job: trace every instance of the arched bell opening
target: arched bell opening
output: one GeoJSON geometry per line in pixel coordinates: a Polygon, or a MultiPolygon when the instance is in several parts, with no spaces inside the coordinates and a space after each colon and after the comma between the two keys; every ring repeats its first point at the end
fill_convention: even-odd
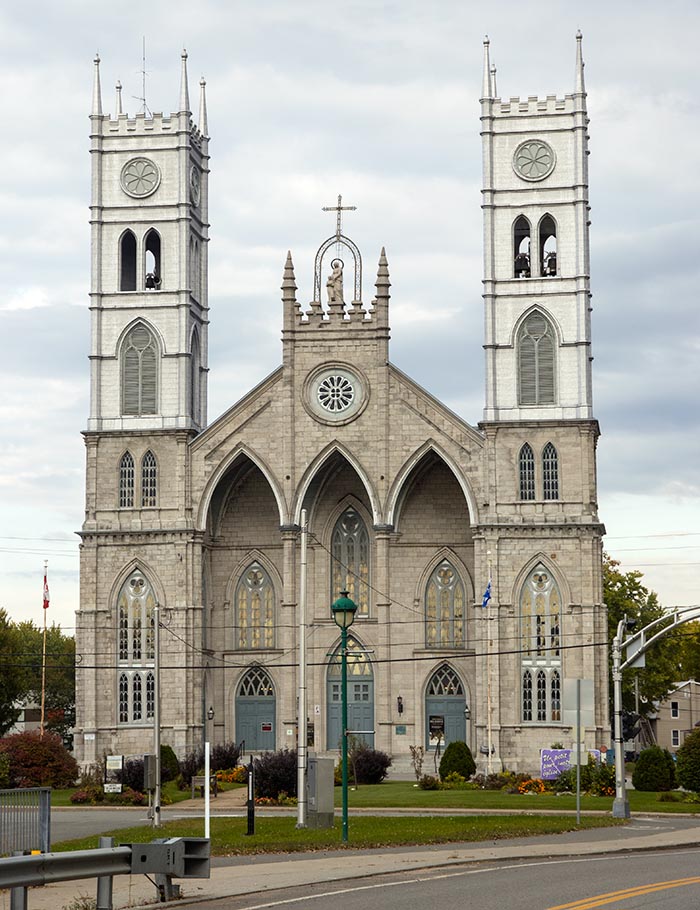
{"type": "Polygon", "coordinates": [[[513,228],[514,270],[513,274],[515,278],[527,278],[531,277],[531,264],[530,259],[531,237],[531,228],[528,219],[521,215],[515,220],[513,228]]]}
{"type": "Polygon", "coordinates": [[[540,270],[542,276],[549,277],[557,276],[557,246],[556,225],[553,219],[550,215],[546,215],[540,222],[539,231],[540,270]]]}
{"type": "Polygon", "coordinates": [[[150,229],[146,235],[145,240],[145,273],[144,286],[146,290],[160,290],[162,285],[161,256],[161,237],[155,229],[150,229]]]}

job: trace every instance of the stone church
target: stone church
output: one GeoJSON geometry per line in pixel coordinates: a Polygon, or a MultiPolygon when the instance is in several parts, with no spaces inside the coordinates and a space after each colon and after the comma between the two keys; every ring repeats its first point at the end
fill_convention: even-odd
{"type": "Polygon", "coordinates": [[[77,757],[86,764],[109,755],[151,752],[158,691],[162,739],[180,754],[209,742],[245,741],[246,753],[296,746],[299,729],[314,752],[337,756],[341,737],[339,632],[329,607],[344,589],[358,606],[348,645],[349,728],[408,771],[412,744],[432,750],[453,740],[467,741],[481,768],[539,771],[539,749],[575,743],[577,730],[571,693],[581,679],[585,695],[580,740],[588,749],[609,742],[606,625],[601,579],[602,527],[597,512],[596,447],[599,429],[592,410],[587,116],[581,41],[578,34],[574,90],[570,95],[500,99],[486,41],[480,106],[483,155],[485,408],[479,425],[466,423],[389,360],[391,270],[383,249],[370,276],[357,245],[343,231],[339,196],[336,231],[317,248],[312,303],[300,302],[291,254],[281,263],[282,365],[212,423],[207,418],[209,144],[204,80],[195,126],[183,52],[179,110],[171,115],[122,113],[119,85],[116,115],[104,113],[96,58],[91,123],[92,185],[91,408],[86,432],[86,505],[81,537],[81,596],[77,622],[77,757]],[[298,718],[301,524],[307,547],[305,647],[307,717],[298,718]]]}

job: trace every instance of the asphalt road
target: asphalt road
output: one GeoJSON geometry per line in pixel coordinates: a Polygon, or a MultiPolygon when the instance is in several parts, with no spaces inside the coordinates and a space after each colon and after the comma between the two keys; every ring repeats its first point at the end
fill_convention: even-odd
{"type": "MultiPolygon", "coordinates": [[[[321,908],[332,905],[334,910],[367,910],[368,906],[381,906],[382,910],[423,910],[427,907],[472,907],[484,910],[586,910],[595,908],[614,910],[696,910],[700,904],[700,847],[675,851],[576,858],[538,858],[527,861],[508,861],[422,871],[308,886],[207,902],[207,910],[260,910],[279,906],[321,908]]],[[[184,901],[178,905],[181,910],[195,906],[184,901]]],[[[357,862],[354,854],[346,858],[348,863],[357,862]]]]}

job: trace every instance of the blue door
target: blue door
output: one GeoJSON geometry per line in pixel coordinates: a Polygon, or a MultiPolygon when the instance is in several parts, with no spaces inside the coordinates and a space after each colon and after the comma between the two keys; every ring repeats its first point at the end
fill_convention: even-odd
{"type": "MultiPolygon", "coordinates": [[[[347,672],[348,716],[348,729],[357,731],[374,731],[374,685],[372,668],[364,648],[350,635],[348,641],[347,672]]],[[[340,648],[332,656],[327,675],[327,750],[341,749],[342,731],[341,664],[340,648]]],[[[353,735],[355,739],[373,747],[374,737],[371,732],[353,735]]]]}
{"type": "Polygon", "coordinates": [[[425,703],[426,745],[428,749],[435,749],[439,738],[441,751],[452,741],[466,742],[466,720],[465,716],[466,702],[463,685],[454,670],[447,665],[442,665],[432,676],[427,687],[425,703]]]}
{"type": "Polygon", "coordinates": [[[245,740],[245,751],[274,751],[276,743],[275,716],[276,712],[276,699],[270,678],[262,668],[256,667],[247,672],[238,687],[235,706],[236,716],[236,741],[240,743],[245,740]]]}

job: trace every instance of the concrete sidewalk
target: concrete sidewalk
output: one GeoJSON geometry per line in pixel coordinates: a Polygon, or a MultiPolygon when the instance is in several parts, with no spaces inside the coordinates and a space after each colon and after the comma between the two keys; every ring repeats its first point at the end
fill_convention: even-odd
{"type": "MultiPolygon", "coordinates": [[[[439,845],[428,848],[395,848],[379,851],[361,850],[362,863],[350,863],[347,850],[289,856],[243,857],[229,865],[213,866],[209,880],[186,880],[181,882],[183,899],[188,902],[267,892],[288,887],[360,878],[388,873],[405,872],[479,862],[620,853],[634,851],[700,846],[700,825],[681,830],[665,830],[648,819],[649,833],[634,832],[634,823],[645,823],[641,818],[606,839],[596,835],[612,829],[595,829],[578,832],[565,840],[563,835],[524,839],[516,843],[505,841],[485,843],[439,845]]],[[[63,910],[81,898],[95,899],[96,880],[85,880],[81,882],[68,882],[31,889],[28,900],[29,910],[63,910]]],[[[155,886],[143,876],[116,876],[114,880],[114,909],[155,903],[155,886]]],[[[4,890],[0,895],[0,910],[10,910],[10,893],[4,890]]]]}

